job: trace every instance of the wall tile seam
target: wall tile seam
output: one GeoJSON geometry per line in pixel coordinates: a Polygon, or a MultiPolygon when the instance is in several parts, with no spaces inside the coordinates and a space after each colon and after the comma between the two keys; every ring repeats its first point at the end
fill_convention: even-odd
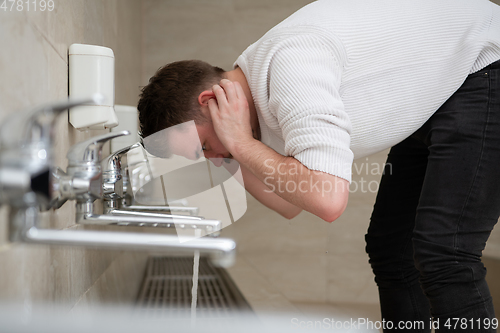
{"type": "Polygon", "coordinates": [[[37,32],[42,38],[44,40],[49,44],[58,57],[62,59],[67,66],[68,64],[68,60],[58,52],[56,48],[50,40],[36,24],[31,21],[27,15],[27,13],[25,13],[25,15],[26,21],[31,28],[33,32],[37,32]]]}
{"type": "Polygon", "coordinates": [[[0,255],[4,252],[10,251],[12,247],[12,242],[8,241],[8,243],[6,244],[1,245],[0,248],[0,255]]]}
{"type": "Polygon", "coordinates": [[[78,304],[78,303],[82,301],[86,294],[90,292],[92,288],[94,288],[96,285],[104,275],[105,273],[109,271],[111,267],[118,259],[124,252],[125,251],[120,251],[120,252],[107,267],[94,281],[81,295],[71,307],[69,311],[72,311],[78,304]]]}
{"type": "Polygon", "coordinates": [[[244,257],[243,258],[251,268],[253,268],[255,272],[271,286],[272,286],[276,293],[277,293],[283,297],[285,299],[291,303],[291,300],[281,291],[273,284],[273,282],[268,279],[252,262],[252,261],[247,259],[245,255],[240,255],[240,257],[244,257]]]}
{"type": "MultiPolygon", "coordinates": [[[[328,255],[326,254],[323,254],[319,255],[321,257],[321,263],[322,265],[325,269],[322,282],[324,282],[325,286],[324,290],[328,290],[328,271],[326,270],[328,266],[328,255]]],[[[265,277],[261,271],[250,261],[252,260],[247,260],[252,267],[262,276],[263,276],[266,281],[272,286],[276,289],[279,290],[279,287],[276,285],[270,280],[265,277]]],[[[280,291],[279,291],[285,298],[286,299],[290,302],[299,302],[302,300],[292,299],[288,298],[287,296],[280,291]]],[[[327,302],[328,298],[327,294],[323,294],[320,301],[318,302],[327,302]]],[[[314,256],[314,257],[318,256],[317,254],[315,255],[306,254],[302,254],[299,256],[308,257],[314,256]]],[[[276,256],[286,256],[288,255],[283,255],[279,254],[276,256]]]]}
{"type": "MultiPolygon", "coordinates": [[[[141,13],[140,11],[141,18],[140,16],[141,23],[140,28],[141,26],[141,30],[140,39],[141,37],[140,44],[141,48],[139,49],[141,50],[140,55],[140,73],[139,78],[140,76],[140,82],[138,83],[142,84],[147,81],[144,80],[146,71],[145,68],[145,60],[146,58],[144,54],[145,54],[145,30],[144,26],[145,18],[145,1],[141,0],[141,13]]],[[[140,85],[138,90],[142,90],[142,86],[140,85]]]]}
{"type": "MultiPolygon", "coordinates": [[[[492,243],[494,244],[490,246],[490,248],[483,251],[483,257],[486,258],[498,260],[500,260],[500,246],[493,246],[496,244],[492,243]]],[[[0,250],[1,252],[1,247],[0,250]]]]}
{"type": "Polygon", "coordinates": [[[329,246],[328,246],[330,238],[330,234],[328,231],[327,235],[325,253],[325,261],[326,259],[325,268],[325,287],[324,289],[325,301],[328,301],[328,281],[330,269],[331,263],[330,265],[329,255],[328,250],[329,252],[329,246]]]}
{"type": "Polygon", "coordinates": [[[75,221],[75,223],[62,229],[59,230],[63,230],[74,229],[78,230],[78,227],[82,226],[81,224],[77,224],[75,221]]]}
{"type": "MultiPolygon", "coordinates": [[[[324,252],[326,261],[325,266],[325,282],[324,291],[323,295],[325,295],[325,301],[328,301],[328,281],[330,269],[329,251],[330,237],[330,231],[329,233],[327,229],[324,252]]],[[[330,222],[330,226],[332,225],[330,222]]]]}
{"type": "MultiPolygon", "coordinates": [[[[359,288],[357,288],[357,291],[353,292],[353,296],[352,299],[355,300],[349,303],[354,304],[378,304],[378,300],[374,301],[368,300],[370,301],[365,301],[361,299],[360,298],[362,294],[366,291],[371,288],[372,284],[376,284],[375,283],[372,276],[365,281],[365,283],[359,288]]],[[[327,302],[334,304],[337,302],[331,300],[330,293],[330,286],[333,285],[338,285],[338,280],[331,279],[327,279],[327,302]]]]}
{"type": "MultiPolygon", "coordinates": [[[[366,291],[370,289],[371,287],[375,285],[374,278],[375,277],[372,277],[366,281],[362,288],[361,287],[357,296],[356,294],[356,297],[358,300],[359,301],[360,296],[366,291]]],[[[363,304],[366,303],[368,304],[369,303],[371,304],[372,302],[362,302],[363,304]]],[[[376,300],[375,303],[377,303],[376,300]]]]}
{"type": "MultiPolygon", "coordinates": [[[[357,297],[366,289],[372,284],[370,283],[374,283],[374,276],[368,276],[364,279],[366,280],[362,283],[360,288],[358,288],[358,292],[354,294],[357,297]]],[[[337,279],[333,278],[328,278],[327,281],[327,285],[338,285],[338,283],[339,281],[346,282],[346,279],[339,280],[337,277],[337,279]]]]}
{"type": "Polygon", "coordinates": [[[39,246],[44,244],[42,244],[30,243],[21,241],[17,242],[11,242],[8,238],[7,240],[8,244],[2,244],[4,245],[0,246],[0,254],[3,254],[3,252],[12,251],[16,250],[13,248],[18,247],[22,247],[24,248],[34,246],[39,246]]]}
{"type": "MultiPolygon", "coordinates": [[[[267,255],[271,252],[273,254],[287,256],[294,256],[301,255],[310,256],[317,256],[315,255],[321,256],[326,254],[325,251],[317,250],[302,250],[298,249],[294,250],[281,251],[276,248],[272,248],[268,250],[252,249],[248,250],[242,250],[239,254],[246,255],[267,255]]],[[[344,252],[341,254],[359,254],[362,252],[344,252]]]]}

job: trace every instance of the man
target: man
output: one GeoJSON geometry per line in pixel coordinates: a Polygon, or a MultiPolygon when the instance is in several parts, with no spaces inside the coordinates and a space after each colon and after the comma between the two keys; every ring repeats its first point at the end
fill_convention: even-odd
{"type": "Polygon", "coordinates": [[[392,147],[388,157],[391,168],[383,177],[366,239],[367,249],[379,289],[383,320],[392,322],[394,331],[404,321],[423,321],[429,333],[431,315],[439,326],[438,330],[495,331],[493,307],[480,257],[486,241],[500,213],[500,8],[486,0],[395,0],[381,1],[365,0],[335,1],[313,2],[286,19],[245,50],[235,63],[235,68],[228,72],[199,61],[175,62],[159,70],[143,90],[139,104],[141,131],[145,139],[167,127],[194,120],[200,141],[197,150],[209,158],[234,158],[241,164],[247,190],[264,204],[291,219],[304,209],[329,222],[339,217],[346,207],[352,160],[392,147]]]}

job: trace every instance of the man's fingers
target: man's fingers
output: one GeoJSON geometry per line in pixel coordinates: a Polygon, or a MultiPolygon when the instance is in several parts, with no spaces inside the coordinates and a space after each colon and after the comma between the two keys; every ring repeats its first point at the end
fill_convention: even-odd
{"type": "Polygon", "coordinates": [[[223,87],[227,97],[228,102],[230,102],[230,103],[237,100],[237,94],[236,92],[234,83],[232,81],[225,79],[224,79],[220,81],[220,85],[223,87]]]}
{"type": "Polygon", "coordinates": [[[208,105],[209,110],[212,118],[212,120],[217,113],[218,109],[218,105],[216,100],[212,98],[210,99],[209,99],[207,103],[208,105]]]}
{"type": "Polygon", "coordinates": [[[213,91],[217,100],[218,105],[221,106],[227,106],[228,104],[228,102],[226,94],[223,88],[218,85],[214,85],[212,88],[213,91]]]}

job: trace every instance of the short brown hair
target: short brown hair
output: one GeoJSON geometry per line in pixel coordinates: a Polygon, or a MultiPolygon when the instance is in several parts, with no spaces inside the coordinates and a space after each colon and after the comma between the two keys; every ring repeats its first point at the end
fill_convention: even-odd
{"type": "Polygon", "coordinates": [[[210,89],[211,85],[216,84],[223,78],[225,71],[220,68],[198,60],[185,60],[171,63],[158,69],[154,76],[150,78],[149,84],[142,89],[138,105],[140,128],[140,134],[143,139],[157,132],[169,127],[193,120],[198,124],[202,124],[207,120],[200,111],[197,98],[202,91],[210,89]]]}

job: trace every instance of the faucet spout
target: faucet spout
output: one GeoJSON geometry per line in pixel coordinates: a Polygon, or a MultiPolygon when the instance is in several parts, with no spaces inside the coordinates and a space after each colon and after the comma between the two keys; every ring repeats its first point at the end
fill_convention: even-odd
{"type": "Polygon", "coordinates": [[[77,203],[76,208],[76,222],[80,224],[107,225],[132,226],[155,227],[166,227],[170,228],[174,227],[184,229],[199,229],[203,230],[212,237],[218,237],[222,228],[222,222],[218,220],[207,220],[197,216],[175,215],[158,213],[130,211],[117,209],[111,210],[106,214],[94,214],[93,209],[93,204],[89,202],[84,203],[77,203]]]}
{"type": "Polygon", "coordinates": [[[113,215],[85,214],[76,223],[82,224],[105,225],[133,226],[154,227],[166,227],[170,228],[174,227],[184,229],[200,229],[205,230],[206,234],[210,234],[212,237],[216,237],[220,235],[221,226],[221,222],[216,220],[205,220],[201,219],[197,220],[190,220],[185,218],[171,217],[149,217],[147,216],[113,215]]]}
{"type": "Polygon", "coordinates": [[[180,242],[177,236],[173,235],[150,234],[138,233],[98,231],[89,231],[81,230],[75,231],[63,230],[40,229],[32,227],[25,232],[24,241],[31,243],[59,245],[81,246],[120,250],[140,250],[166,252],[200,251],[202,253],[208,253],[213,264],[224,267],[228,267],[234,264],[236,243],[231,239],[217,238],[197,238],[184,242],[180,242]]]}
{"type": "Polygon", "coordinates": [[[173,213],[177,212],[182,213],[186,213],[192,216],[196,216],[199,212],[199,208],[197,207],[179,206],[160,206],[138,205],[125,205],[121,208],[128,210],[135,211],[144,211],[167,212],[173,213]]]}

